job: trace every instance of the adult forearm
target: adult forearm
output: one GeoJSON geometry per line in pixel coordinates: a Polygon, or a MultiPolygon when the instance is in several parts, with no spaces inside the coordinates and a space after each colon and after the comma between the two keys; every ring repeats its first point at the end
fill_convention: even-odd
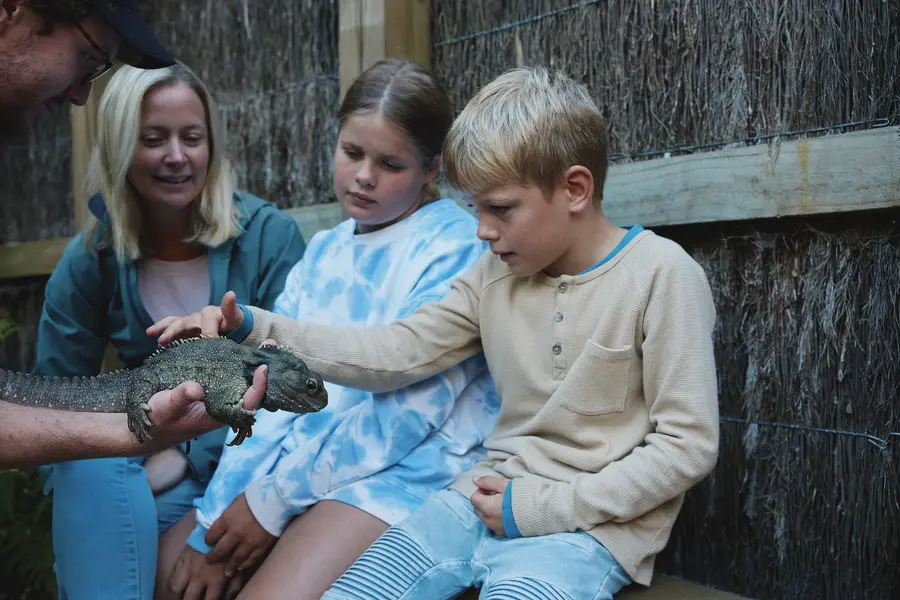
{"type": "Polygon", "coordinates": [[[71,460],[117,456],[132,456],[154,451],[160,443],[155,440],[141,445],[129,430],[125,414],[103,414],[60,411],[23,406],[0,401],[0,468],[24,468],[71,460]]]}

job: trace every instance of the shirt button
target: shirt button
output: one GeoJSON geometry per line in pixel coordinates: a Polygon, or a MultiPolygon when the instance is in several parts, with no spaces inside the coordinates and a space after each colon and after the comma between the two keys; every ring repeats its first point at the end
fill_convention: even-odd
{"type": "Polygon", "coordinates": [[[557,343],[552,348],[552,350],[553,354],[558,355],[561,353],[561,345],[557,343]]]}
{"type": "Polygon", "coordinates": [[[558,285],[558,291],[561,293],[566,293],[568,287],[566,282],[563,282],[558,285]]]}
{"type": "Polygon", "coordinates": [[[563,319],[563,314],[560,312],[556,312],[554,318],[556,322],[561,322],[563,319]]]}

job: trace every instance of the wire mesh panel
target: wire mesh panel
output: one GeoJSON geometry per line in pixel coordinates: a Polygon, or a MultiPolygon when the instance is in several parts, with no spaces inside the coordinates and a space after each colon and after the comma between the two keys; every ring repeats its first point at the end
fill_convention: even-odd
{"type": "Polygon", "coordinates": [[[661,569],[761,598],[895,598],[900,591],[895,569],[900,555],[900,520],[896,519],[900,494],[900,278],[900,224],[882,214],[859,219],[848,227],[846,217],[819,220],[815,229],[797,220],[760,229],[709,227],[671,232],[707,270],[717,309],[716,350],[719,379],[722,441],[719,462],[713,474],[689,493],[670,545],[659,560],[661,569]]]}
{"type": "Polygon", "coordinates": [[[284,208],[334,201],[331,180],[331,160],[337,133],[338,93],[338,0],[297,0],[203,2],[187,11],[185,3],[156,0],[147,3],[152,25],[177,58],[198,72],[221,105],[228,131],[227,152],[233,158],[240,186],[284,208]]]}
{"type": "Polygon", "coordinates": [[[767,1],[630,0],[544,1],[538,2],[441,0],[432,2],[433,66],[449,87],[457,109],[461,109],[474,92],[504,70],[520,64],[541,65],[562,70],[588,86],[609,122],[611,155],[626,155],[747,138],[765,134],[900,116],[900,9],[897,2],[823,2],[816,0],[775,3],[767,1]]]}

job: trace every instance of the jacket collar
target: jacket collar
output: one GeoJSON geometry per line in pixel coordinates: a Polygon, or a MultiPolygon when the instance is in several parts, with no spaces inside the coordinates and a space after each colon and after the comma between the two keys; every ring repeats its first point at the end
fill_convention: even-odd
{"type": "Polygon", "coordinates": [[[88,209],[100,222],[107,226],[110,225],[108,212],[103,199],[102,194],[98,192],[89,198],[88,203],[88,209]]]}

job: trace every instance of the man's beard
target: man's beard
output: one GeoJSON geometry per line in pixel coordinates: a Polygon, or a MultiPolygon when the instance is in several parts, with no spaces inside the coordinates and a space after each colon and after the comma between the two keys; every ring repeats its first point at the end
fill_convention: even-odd
{"type": "Polygon", "coordinates": [[[39,95],[33,89],[33,83],[28,80],[29,73],[33,73],[34,65],[27,60],[32,54],[30,45],[25,44],[12,49],[12,60],[0,66],[0,138],[27,136],[35,127],[38,121],[48,119],[39,95]],[[19,75],[25,75],[25,82],[19,75]]]}

